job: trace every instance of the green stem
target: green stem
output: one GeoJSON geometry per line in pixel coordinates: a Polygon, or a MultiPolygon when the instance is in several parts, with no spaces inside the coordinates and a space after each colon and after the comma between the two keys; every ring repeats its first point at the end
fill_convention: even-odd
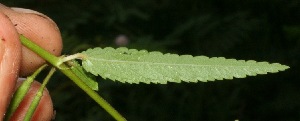
{"type": "Polygon", "coordinates": [[[52,68],[44,80],[42,84],[37,93],[32,101],[24,118],[24,121],[30,121],[32,116],[33,116],[34,113],[43,95],[43,92],[46,86],[46,85],[49,81],[51,77],[54,73],[55,72],[55,68],[52,68]]]}
{"type": "Polygon", "coordinates": [[[14,95],[11,101],[7,112],[6,113],[5,117],[5,121],[9,121],[11,117],[16,110],[23,99],[27,93],[30,88],[31,85],[35,78],[41,71],[47,67],[47,64],[44,64],[44,65],[37,69],[31,76],[27,77],[28,78],[24,81],[22,83],[18,88],[14,94],[14,95]]]}
{"type": "Polygon", "coordinates": [[[37,45],[28,39],[21,35],[20,38],[22,44],[43,58],[55,67],[57,68],[68,77],[77,85],[84,91],[93,99],[103,108],[113,117],[117,120],[120,121],[126,121],[126,119],[119,113],[107,102],[96,92],[94,91],[85,84],[77,75],[72,72],[69,66],[68,66],[64,63],[60,64],[61,61],[60,58],[53,55],[37,45]]]}

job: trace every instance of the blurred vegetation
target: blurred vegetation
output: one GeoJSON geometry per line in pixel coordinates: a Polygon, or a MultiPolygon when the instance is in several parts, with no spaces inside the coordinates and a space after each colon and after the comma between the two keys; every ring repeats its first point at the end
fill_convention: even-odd
{"type": "MultiPolygon", "coordinates": [[[[64,49],[63,54],[72,54],[89,48],[98,46],[102,47],[111,46],[116,47],[121,45],[131,48],[144,49],[183,54],[204,55],[212,57],[219,56],[238,59],[277,62],[288,65],[292,68],[280,73],[240,79],[228,80],[204,83],[184,83],[180,84],[170,83],[166,85],[144,84],[124,84],[98,78],[100,86],[99,93],[107,100],[130,121],[197,121],[201,120],[212,121],[232,121],[236,119],[243,121],[257,121],[274,120],[293,121],[300,120],[300,84],[299,80],[300,36],[300,2],[296,0],[270,0],[266,1],[256,0],[247,0],[243,1],[233,0],[222,1],[216,0],[145,0],[141,1],[137,0],[116,1],[104,0],[76,0],[72,1],[52,0],[25,0],[19,1],[15,0],[5,1],[0,2],[8,6],[15,6],[37,10],[47,15],[57,22],[64,39],[64,49]],[[117,37],[123,37],[120,44],[117,37]]],[[[57,73],[48,87],[52,96],[57,114],[56,121],[86,121],[111,120],[113,119],[82,91],[61,74],[57,73]]]]}

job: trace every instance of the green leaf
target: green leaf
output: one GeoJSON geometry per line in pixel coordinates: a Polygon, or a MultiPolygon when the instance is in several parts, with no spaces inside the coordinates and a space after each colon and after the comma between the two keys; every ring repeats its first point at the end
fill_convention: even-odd
{"type": "Polygon", "coordinates": [[[248,61],[231,59],[226,59],[222,57],[216,57],[210,58],[203,56],[180,55],[174,54],[163,54],[159,52],[148,52],[144,50],[139,51],[134,49],[121,48],[115,49],[109,47],[104,49],[100,48],[89,49],[81,53],[85,56],[83,59],[82,65],[85,70],[95,75],[99,75],[106,79],[107,78],[115,81],[116,80],[121,82],[136,83],[142,82],[147,83],[157,83],[164,84],[168,82],[180,82],[182,81],[187,82],[208,81],[228,79],[239,78],[243,78],[247,76],[254,76],[258,74],[266,74],[269,72],[273,73],[284,70],[290,67],[276,63],[270,64],[267,62],[257,62],[252,60],[248,61]]]}
{"type": "Polygon", "coordinates": [[[94,80],[96,80],[94,75],[91,74],[86,72],[82,67],[76,60],[71,60],[73,61],[68,61],[68,65],[72,66],[71,67],[72,72],[76,74],[76,76],[77,76],[89,87],[93,90],[97,90],[98,92],[98,83],[94,80]]]}

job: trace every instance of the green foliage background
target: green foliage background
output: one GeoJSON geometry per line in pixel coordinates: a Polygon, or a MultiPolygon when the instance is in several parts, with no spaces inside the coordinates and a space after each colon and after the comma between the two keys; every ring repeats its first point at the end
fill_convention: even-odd
{"type": "MultiPolygon", "coordinates": [[[[129,0],[125,1],[119,0],[114,1],[106,0],[65,0],[24,0],[20,1],[14,0],[7,1],[1,0],[2,3],[8,6],[15,6],[37,10],[51,17],[59,26],[64,39],[64,49],[63,54],[71,54],[85,50],[92,47],[103,47],[110,46],[117,47],[114,40],[118,35],[126,35],[129,39],[128,48],[155,50],[181,54],[204,55],[212,57],[222,57],[239,59],[276,62],[288,65],[292,68],[280,73],[247,78],[212,82],[184,83],[180,84],[172,83],[166,85],[144,84],[133,85],[117,83],[99,78],[99,93],[107,100],[130,121],[196,121],[200,120],[217,121],[232,121],[236,119],[250,121],[276,120],[293,121],[300,120],[300,84],[299,80],[300,36],[300,12],[298,0],[270,0],[266,1],[256,0],[243,1],[233,0],[222,1],[214,0],[129,0]]],[[[56,121],[83,121],[114,120],[82,91],[76,88],[74,84],[61,74],[57,73],[48,86],[57,112],[56,121]]]]}

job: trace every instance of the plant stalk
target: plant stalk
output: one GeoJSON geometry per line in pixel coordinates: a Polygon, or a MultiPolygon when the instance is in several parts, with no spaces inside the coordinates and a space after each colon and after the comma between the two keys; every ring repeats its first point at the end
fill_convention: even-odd
{"type": "Polygon", "coordinates": [[[54,73],[55,72],[55,68],[53,66],[52,68],[44,80],[41,86],[36,94],[29,107],[25,115],[24,120],[25,121],[30,121],[40,101],[43,95],[43,92],[46,86],[46,84],[47,84],[54,73]]]}
{"type": "Polygon", "coordinates": [[[47,67],[47,64],[44,64],[44,65],[37,69],[31,76],[27,77],[28,78],[24,81],[22,83],[18,88],[14,94],[9,106],[9,107],[6,113],[4,121],[9,121],[11,117],[16,110],[23,99],[27,93],[30,88],[31,85],[34,80],[39,73],[47,67]]]}
{"type": "Polygon", "coordinates": [[[118,121],[126,121],[126,119],[118,112],[96,92],[94,91],[85,84],[77,75],[72,72],[69,66],[64,63],[61,63],[61,62],[60,58],[53,55],[37,45],[22,35],[21,34],[20,39],[22,44],[40,56],[52,65],[58,69],[68,77],[78,86],[84,91],[93,99],[103,108],[115,119],[118,121]]]}

